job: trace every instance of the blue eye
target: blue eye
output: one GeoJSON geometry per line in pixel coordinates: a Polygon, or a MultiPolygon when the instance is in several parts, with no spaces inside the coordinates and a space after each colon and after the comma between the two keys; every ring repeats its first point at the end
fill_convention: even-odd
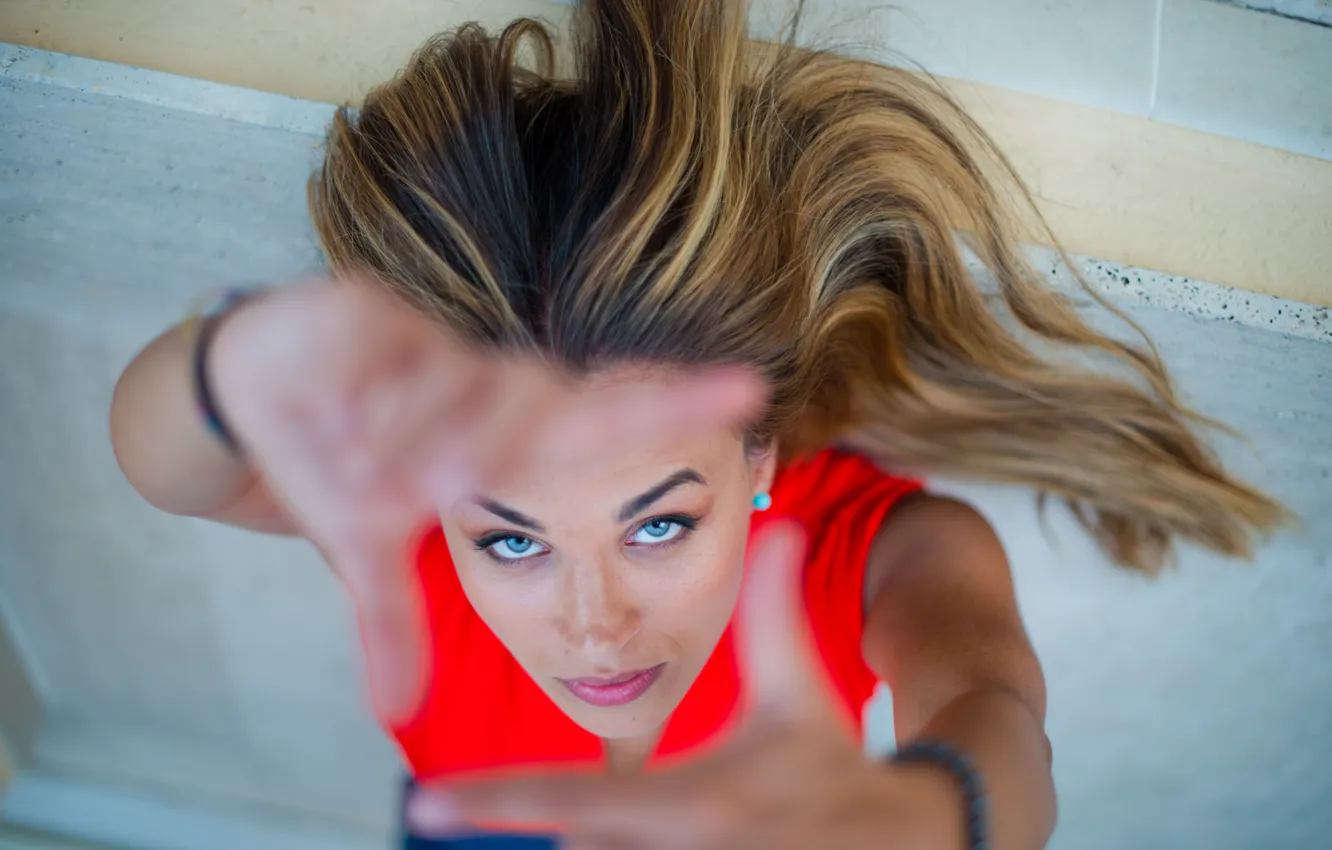
{"type": "Polygon", "coordinates": [[[503,561],[512,561],[528,559],[547,552],[545,547],[530,538],[518,536],[505,536],[487,544],[483,548],[496,558],[503,561]]]}
{"type": "Polygon", "coordinates": [[[679,538],[688,528],[686,523],[677,519],[664,517],[650,520],[642,525],[629,540],[630,544],[647,545],[664,543],[679,538]]]}

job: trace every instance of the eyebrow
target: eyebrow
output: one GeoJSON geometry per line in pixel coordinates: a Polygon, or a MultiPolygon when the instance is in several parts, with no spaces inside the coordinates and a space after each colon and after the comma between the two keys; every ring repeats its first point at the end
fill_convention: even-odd
{"type": "Polygon", "coordinates": [[[694,483],[706,485],[706,480],[696,470],[686,468],[678,471],[650,489],[628,501],[622,506],[615,519],[620,522],[625,522],[645,510],[673,490],[687,483],[694,483]]]}
{"type": "Polygon", "coordinates": [[[518,511],[493,500],[485,498],[476,499],[476,504],[491,513],[509,522],[535,532],[544,533],[545,529],[539,522],[518,511]]]}
{"type": "MultiPolygon", "coordinates": [[[[698,472],[688,467],[674,473],[650,489],[626,502],[620,509],[616,516],[617,522],[625,522],[645,510],[670,492],[687,483],[706,485],[706,479],[698,472]]],[[[545,533],[545,528],[538,521],[516,510],[489,498],[479,498],[474,502],[485,510],[513,524],[538,533],[545,533]]]]}

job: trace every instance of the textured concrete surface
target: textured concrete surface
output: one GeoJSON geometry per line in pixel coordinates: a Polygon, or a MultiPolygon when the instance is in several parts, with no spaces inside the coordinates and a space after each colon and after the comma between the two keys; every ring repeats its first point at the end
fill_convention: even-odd
{"type": "Polygon", "coordinates": [[[33,747],[41,717],[41,707],[28,675],[22,655],[0,617],[0,795],[18,771],[31,760],[33,747]]]}
{"type": "Polygon", "coordinates": [[[95,845],[66,839],[35,831],[0,823],[0,850],[117,850],[105,845],[95,845]]]}
{"type": "Polygon", "coordinates": [[[1332,161],[1332,89],[1318,83],[1332,76],[1332,27],[1283,16],[1230,7],[1206,0],[1164,0],[1160,29],[1161,46],[1157,63],[1157,87],[1150,118],[1211,133],[1231,137],[1332,161]]]}
{"type": "MultiPolygon", "coordinates": [[[[114,466],[104,422],[114,379],[139,345],[180,314],[193,294],[214,284],[291,277],[319,265],[304,214],[304,180],[317,155],[318,139],[295,101],[288,116],[227,101],[224,118],[210,113],[205,89],[179,103],[10,77],[0,79],[0,477],[0,609],[46,709],[34,754],[45,775],[304,816],[366,834],[384,833],[392,806],[397,760],[366,715],[346,601],[308,547],[158,515],[135,497],[114,466]]],[[[1227,291],[1182,280],[1170,311],[1126,292],[1133,315],[1156,337],[1190,399],[1248,436],[1221,446],[1235,467],[1284,497],[1308,522],[1268,543],[1251,566],[1186,551],[1179,569],[1154,583],[1112,570],[1057,510],[1043,527],[1026,492],[938,481],[976,503],[996,523],[1014,562],[1024,611],[1050,679],[1050,722],[1063,808],[1056,850],[1313,848],[1332,834],[1332,777],[1325,768],[1332,751],[1332,525],[1332,350],[1315,324],[1278,333],[1260,326],[1295,305],[1274,299],[1228,322],[1203,318],[1227,291]]],[[[886,702],[871,716],[875,744],[883,744],[886,702]]]]}
{"type": "Polygon", "coordinates": [[[1275,14],[1322,25],[1332,26],[1332,3],[1327,0],[1215,0],[1226,4],[1275,14]]]}

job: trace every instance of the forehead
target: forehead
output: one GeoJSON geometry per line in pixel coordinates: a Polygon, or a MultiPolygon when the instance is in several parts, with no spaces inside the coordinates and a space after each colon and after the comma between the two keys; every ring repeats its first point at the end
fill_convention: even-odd
{"type": "MultiPolygon", "coordinates": [[[[627,433],[606,441],[589,454],[533,456],[482,495],[502,502],[557,503],[576,508],[597,506],[605,502],[620,502],[643,492],[685,468],[699,473],[710,487],[719,487],[744,475],[746,468],[743,437],[734,427],[717,425],[652,436],[627,433]]],[[[661,369],[625,369],[597,374],[576,384],[574,396],[624,389],[645,392],[681,377],[661,369]]]]}
{"type": "Polygon", "coordinates": [[[710,487],[721,486],[745,472],[743,444],[739,436],[725,426],[687,433],[638,439],[631,434],[605,446],[589,456],[573,457],[534,458],[487,494],[501,499],[507,494],[521,494],[525,497],[589,504],[604,498],[622,499],[636,495],[684,469],[696,471],[710,487]]]}

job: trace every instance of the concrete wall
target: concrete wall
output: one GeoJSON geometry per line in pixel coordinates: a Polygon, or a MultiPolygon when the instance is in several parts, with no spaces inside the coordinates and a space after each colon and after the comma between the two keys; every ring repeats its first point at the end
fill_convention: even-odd
{"type": "MultiPolygon", "coordinates": [[[[142,342],[181,314],[194,293],[218,283],[291,277],[318,264],[303,206],[303,182],[315,159],[327,106],[41,54],[0,53],[0,447],[0,606],[41,699],[44,715],[32,762],[0,805],[0,816],[130,846],[168,850],[295,850],[383,846],[396,791],[397,759],[365,712],[352,624],[341,591],[307,546],[159,515],[139,500],[115,469],[104,421],[115,377],[142,342]]],[[[1332,672],[1332,528],[1319,520],[1332,512],[1332,356],[1327,311],[1101,264],[1107,278],[1179,287],[1185,306],[1211,302],[1230,323],[1124,301],[1157,339],[1189,398],[1252,438],[1221,447],[1237,469],[1282,495],[1309,523],[1268,543],[1250,567],[1187,551],[1179,570],[1154,583],[1112,570],[1059,512],[1045,537],[1028,493],[938,482],[978,504],[998,527],[1016,567],[1022,606],[1050,679],[1050,721],[1063,809],[1055,850],[1313,848],[1331,834],[1332,672]],[[1299,314],[1298,337],[1256,328],[1299,314]]],[[[886,740],[885,703],[871,717],[874,743],[886,740]]]]}
{"type": "Polygon", "coordinates": [[[13,84],[1,87],[3,124],[0,253],[4,257],[0,341],[0,469],[9,485],[0,496],[0,595],[7,622],[18,632],[46,710],[36,760],[45,770],[151,780],[179,790],[219,793],[257,804],[319,811],[364,828],[382,828],[390,808],[397,761],[364,712],[349,620],[340,588],[308,547],[164,517],[146,506],[121,478],[110,451],[105,414],[117,373],[149,334],[179,317],[191,294],[209,283],[286,278],[315,267],[318,257],[305,225],[303,185],[317,151],[314,137],[94,94],[62,99],[59,88],[13,84]]]}
{"type": "MultiPolygon", "coordinates": [[[[1076,252],[1328,306],[1332,300],[1332,86],[1332,29],[1199,0],[902,0],[812,0],[807,30],[812,41],[888,59],[902,54],[949,78],[1030,181],[1058,235],[1076,252]]],[[[473,18],[495,26],[521,13],[565,21],[568,7],[546,0],[194,0],[7,0],[0,18],[0,39],[328,102],[355,100],[370,86],[390,77],[425,35],[473,18]]],[[[791,0],[754,0],[757,32],[771,32],[784,17],[791,0]]]]}
{"type": "Polygon", "coordinates": [[[1332,3],[1327,0],[1216,0],[1233,6],[1268,12],[1283,16],[1325,25],[1332,26],[1332,3]]]}
{"type": "Polygon", "coordinates": [[[30,763],[41,717],[41,707],[20,652],[14,644],[2,618],[0,618],[0,794],[22,767],[30,763]]]}

